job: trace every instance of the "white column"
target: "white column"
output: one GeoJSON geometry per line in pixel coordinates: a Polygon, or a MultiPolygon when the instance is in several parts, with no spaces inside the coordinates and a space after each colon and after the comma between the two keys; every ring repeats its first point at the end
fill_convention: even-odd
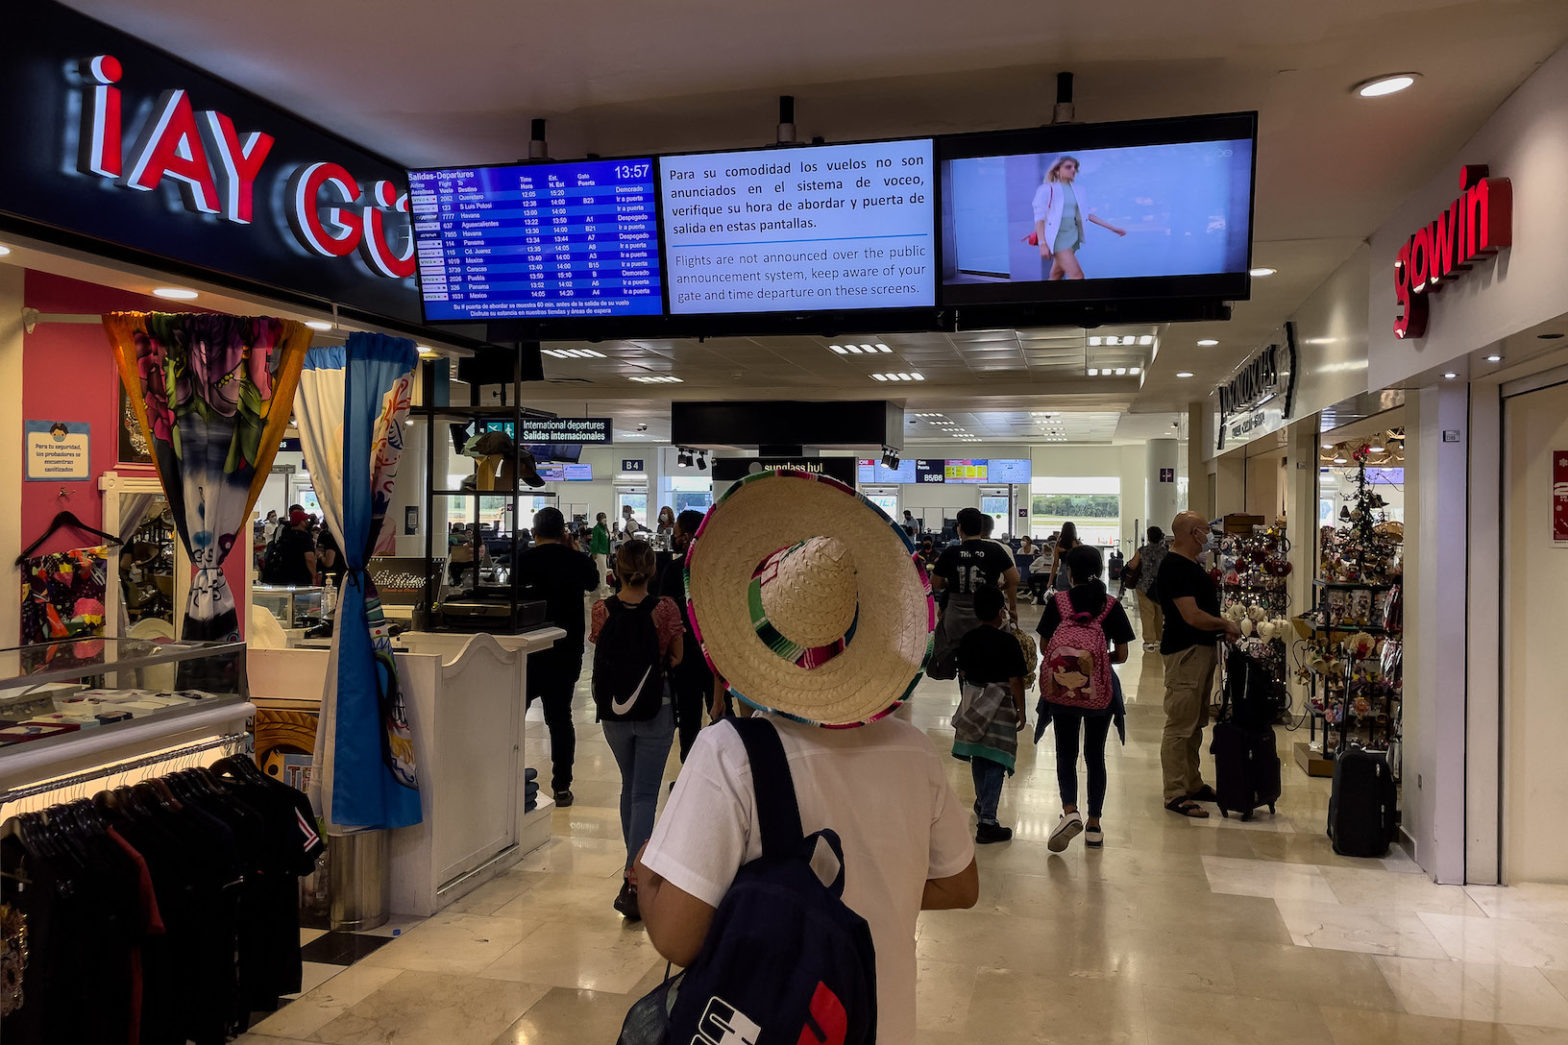
{"type": "MultiPolygon", "coordinates": [[[[1288,559],[1292,569],[1287,581],[1290,616],[1300,616],[1314,605],[1313,581],[1318,561],[1318,496],[1319,416],[1315,414],[1289,425],[1285,450],[1287,459],[1284,501],[1287,524],[1286,534],[1290,544],[1288,559]]],[[[1306,700],[1307,686],[1295,680],[1295,672],[1290,671],[1287,680],[1299,705],[1306,700]]]]}
{"type": "MultiPolygon", "coordinates": [[[[1149,439],[1146,445],[1146,459],[1145,496],[1146,516],[1144,527],[1156,525],[1167,531],[1175,515],[1186,507],[1177,503],[1176,475],[1180,445],[1176,438],[1149,439]],[[1169,475],[1169,481],[1162,481],[1162,472],[1169,475]]],[[[1143,534],[1135,534],[1136,544],[1141,547],[1143,534]]]]}
{"type": "Polygon", "coordinates": [[[1425,388],[1407,398],[1407,478],[1404,595],[1403,829],[1414,841],[1416,861],[1441,884],[1461,884],[1465,882],[1466,724],[1466,643],[1463,637],[1467,599],[1466,566],[1471,536],[1465,507],[1468,496],[1468,388],[1464,384],[1425,388]]]}
{"type": "MultiPolygon", "coordinates": [[[[404,450],[398,464],[398,471],[384,528],[396,537],[395,555],[401,557],[422,557],[424,553],[424,533],[431,520],[425,518],[426,462],[426,440],[428,436],[428,426],[416,420],[416,424],[404,426],[404,450]],[[404,535],[405,508],[409,506],[417,507],[420,518],[416,535],[404,535]]],[[[437,556],[445,552],[437,541],[437,556]]],[[[437,421],[438,428],[444,431],[444,423],[437,421]]]]}

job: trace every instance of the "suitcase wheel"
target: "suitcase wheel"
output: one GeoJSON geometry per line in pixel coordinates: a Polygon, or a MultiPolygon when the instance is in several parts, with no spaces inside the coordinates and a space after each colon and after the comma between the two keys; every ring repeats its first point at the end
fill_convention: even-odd
{"type": "Polygon", "coordinates": [[[1250,822],[1253,818],[1253,812],[1249,810],[1241,816],[1241,822],[1250,822]]]}

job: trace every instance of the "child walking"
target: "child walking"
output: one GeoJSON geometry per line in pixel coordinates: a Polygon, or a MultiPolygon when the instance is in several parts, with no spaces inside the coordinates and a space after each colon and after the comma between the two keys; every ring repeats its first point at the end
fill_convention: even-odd
{"type": "Polygon", "coordinates": [[[998,806],[1005,777],[1014,771],[1018,734],[1028,726],[1025,701],[1025,678],[1031,673],[1017,637],[1010,632],[1004,592],[993,586],[983,586],[974,593],[973,607],[980,624],[965,634],[960,643],[957,658],[963,698],[951,721],[956,732],[952,753],[958,759],[970,761],[976,794],[975,810],[978,820],[975,842],[985,844],[1008,841],[1014,832],[997,821],[998,806]]]}

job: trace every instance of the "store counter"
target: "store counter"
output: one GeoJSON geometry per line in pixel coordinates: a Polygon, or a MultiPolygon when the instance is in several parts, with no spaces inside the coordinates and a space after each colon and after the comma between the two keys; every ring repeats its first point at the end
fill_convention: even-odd
{"type": "MultiPolygon", "coordinates": [[[[528,654],[549,647],[565,633],[557,628],[542,628],[527,633],[503,636],[410,632],[401,636],[397,659],[410,711],[424,822],[391,832],[391,904],[393,912],[427,917],[491,879],[549,840],[553,802],[542,789],[534,812],[524,813],[525,686],[528,654]]],[[[265,764],[275,751],[310,751],[330,654],[324,649],[251,650],[248,659],[250,693],[257,708],[257,756],[265,764]]]]}

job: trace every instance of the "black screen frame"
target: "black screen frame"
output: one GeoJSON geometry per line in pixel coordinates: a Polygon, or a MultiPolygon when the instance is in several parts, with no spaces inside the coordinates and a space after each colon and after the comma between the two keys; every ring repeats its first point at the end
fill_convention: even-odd
{"type": "Polygon", "coordinates": [[[1132,321],[1157,310],[1163,316],[1175,302],[1188,302],[1180,318],[1205,318],[1228,302],[1250,300],[1257,176],[1257,111],[1237,112],[1092,124],[1059,124],[1030,128],[940,136],[937,163],[939,180],[945,181],[946,165],[957,159],[1246,139],[1251,143],[1246,266],[1243,272],[1165,276],[1049,281],[950,284],[939,281],[939,303],[944,309],[967,314],[960,328],[1002,325],[1015,320],[1077,312],[1084,315],[1103,313],[1102,321],[1132,321]]]}

